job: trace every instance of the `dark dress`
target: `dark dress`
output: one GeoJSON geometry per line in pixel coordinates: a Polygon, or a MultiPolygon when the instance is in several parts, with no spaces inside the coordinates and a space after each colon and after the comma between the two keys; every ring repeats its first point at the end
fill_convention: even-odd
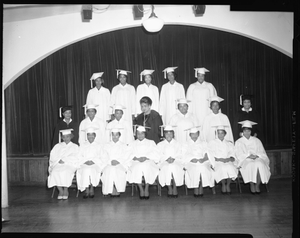
{"type": "Polygon", "coordinates": [[[253,108],[252,111],[247,112],[240,109],[237,113],[234,120],[233,130],[234,136],[235,141],[240,138],[239,133],[243,131],[242,130],[241,124],[238,124],[238,122],[246,120],[249,120],[258,123],[257,125],[253,125],[251,131],[251,135],[253,136],[256,132],[258,138],[262,141],[264,140],[260,114],[255,110],[253,108]]]}
{"type": "Polygon", "coordinates": [[[78,123],[73,120],[68,124],[65,121],[61,120],[57,123],[57,124],[54,130],[54,131],[52,139],[52,147],[58,143],[59,143],[59,131],[61,130],[68,129],[72,128],[73,130],[72,132],[74,136],[72,140],[71,141],[76,144],[79,145],[78,140],[78,132],[79,128],[78,123]]]}
{"type": "Polygon", "coordinates": [[[147,129],[146,127],[146,137],[147,139],[155,141],[156,144],[160,142],[161,140],[161,127],[163,124],[161,117],[158,112],[154,111],[156,110],[151,110],[150,114],[149,115],[145,115],[145,118],[144,117],[144,113],[142,113],[137,116],[134,121],[134,125],[139,125],[147,127],[149,127],[152,129],[147,129]],[[145,124],[144,121],[144,119],[145,120],[145,124]]]}

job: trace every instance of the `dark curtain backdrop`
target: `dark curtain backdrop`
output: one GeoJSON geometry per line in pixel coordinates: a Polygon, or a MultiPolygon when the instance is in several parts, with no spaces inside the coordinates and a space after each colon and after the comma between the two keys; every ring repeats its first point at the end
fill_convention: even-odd
{"type": "Polygon", "coordinates": [[[123,69],[131,71],[128,82],[136,87],[140,84],[139,73],[144,69],[155,69],[153,83],[160,89],[163,84],[167,82],[163,77],[162,70],[169,66],[177,66],[178,81],[183,84],[186,90],[191,83],[195,82],[194,67],[205,67],[211,71],[206,74],[206,81],[213,83],[217,90],[219,96],[225,99],[221,104],[222,112],[227,114],[232,124],[236,112],[240,110],[239,103],[239,94],[244,93],[254,94],[253,107],[259,111],[262,117],[265,139],[265,148],[282,148],[291,147],[292,76],[292,59],[284,54],[270,47],[248,38],[235,34],[211,29],[188,26],[166,25],[159,33],[149,34],[140,27],[125,29],[111,32],[92,37],[68,46],[52,54],[29,69],[17,79],[5,90],[7,150],[7,155],[48,155],[51,149],[51,142],[53,131],[58,119],[58,108],[63,105],[74,105],[74,110],[72,118],[79,123],[84,117],[83,107],[90,85],[90,77],[95,72],[103,71],[104,85],[111,91],[114,86],[119,83],[116,77],[116,69],[123,69]]]}

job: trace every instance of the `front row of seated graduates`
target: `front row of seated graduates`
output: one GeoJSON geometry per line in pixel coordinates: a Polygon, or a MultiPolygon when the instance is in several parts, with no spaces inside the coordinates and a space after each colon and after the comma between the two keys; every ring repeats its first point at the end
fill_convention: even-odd
{"type": "Polygon", "coordinates": [[[199,127],[189,128],[186,132],[189,138],[185,143],[180,143],[175,138],[175,126],[162,124],[161,129],[165,139],[157,143],[147,137],[146,127],[138,125],[135,131],[136,139],[128,144],[119,141],[125,128],[110,128],[111,142],[102,143],[97,141],[97,128],[93,127],[85,128],[84,133],[86,140],[79,146],[71,141],[73,137],[72,129],[65,129],[60,131],[63,142],[57,143],[51,151],[49,165],[48,187],[58,186],[58,199],[68,199],[68,189],[71,185],[75,174],[79,191],[84,192],[83,198],[94,198],[94,187],[98,186],[101,180],[103,196],[119,197],[121,192],[125,192],[127,183],[138,185],[140,199],[150,199],[149,186],[156,181],[163,187],[168,186],[168,197],[178,198],[177,187],[185,184],[187,188],[194,189],[194,197],[203,197],[203,187],[214,188],[215,184],[222,182],[222,194],[231,194],[230,185],[231,181],[236,179],[240,170],[244,183],[250,183],[250,190],[252,194],[260,194],[260,183],[268,183],[270,176],[269,159],[260,140],[251,135],[252,126],[256,123],[248,120],[240,122],[243,134],[234,144],[226,139],[226,125],[211,126],[215,133],[215,138],[208,142],[201,139],[199,127]]]}

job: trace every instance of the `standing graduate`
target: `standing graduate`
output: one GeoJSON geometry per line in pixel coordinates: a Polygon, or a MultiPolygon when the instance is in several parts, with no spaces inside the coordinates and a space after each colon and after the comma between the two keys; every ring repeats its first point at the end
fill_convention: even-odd
{"type": "Polygon", "coordinates": [[[213,126],[222,125],[226,126],[225,131],[226,129],[226,134],[225,139],[234,142],[231,126],[230,122],[227,116],[221,112],[220,111],[220,104],[224,99],[221,98],[217,96],[214,96],[210,98],[210,107],[213,111],[207,115],[204,119],[203,125],[202,128],[202,139],[203,139],[208,143],[216,138],[216,132],[213,126]]]}
{"type": "Polygon", "coordinates": [[[178,108],[178,112],[173,115],[170,120],[169,124],[173,126],[175,126],[175,139],[180,143],[185,143],[189,138],[189,137],[186,132],[187,129],[192,127],[197,126],[197,120],[193,113],[190,113],[188,104],[191,101],[184,99],[186,98],[184,98],[176,100],[178,108]]]}
{"type": "Polygon", "coordinates": [[[131,85],[127,83],[128,77],[128,73],[130,73],[130,71],[128,71],[117,69],[117,75],[118,79],[120,82],[119,84],[113,87],[111,97],[111,106],[117,105],[122,105],[127,108],[125,112],[124,110],[124,114],[123,117],[129,122],[131,127],[132,127],[133,123],[133,120],[135,116],[136,110],[135,108],[136,102],[135,98],[136,96],[135,88],[131,85]]]}
{"type": "Polygon", "coordinates": [[[157,111],[151,109],[152,104],[152,100],[149,97],[145,96],[140,99],[140,106],[142,113],[137,116],[134,122],[135,125],[141,125],[147,128],[148,126],[149,130],[148,128],[146,135],[146,139],[153,140],[156,144],[160,142],[161,135],[160,134],[160,128],[163,124],[161,117],[157,111]]]}
{"type": "Polygon", "coordinates": [[[252,108],[253,95],[246,94],[245,94],[240,95],[240,103],[241,109],[236,113],[234,121],[233,128],[234,136],[235,140],[239,139],[242,135],[242,130],[243,132],[241,125],[237,122],[248,120],[257,122],[257,125],[253,125],[251,132],[251,136],[253,136],[258,137],[263,143],[264,139],[263,132],[261,124],[261,119],[260,114],[256,110],[252,108]]]}
{"type": "Polygon", "coordinates": [[[101,85],[104,83],[102,76],[104,72],[100,72],[98,73],[94,73],[91,78],[91,88],[93,89],[90,89],[87,95],[86,102],[87,105],[91,104],[98,105],[96,108],[97,112],[96,117],[100,118],[102,120],[106,123],[110,120],[110,113],[111,115],[110,108],[110,93],[109,89],[106,88],[101,85]],[[93,79],[95,82],[95,86],[96,87],[92,88],[93,84],[93,79]]]}
{"type": "Polygon", "coordinates": [[[69,129],[73,129],[73,135],[72,142],[76,144],[78,144],[78,123],[73,120],[72,119],[72,106],[65,106],[59,108],[59,117],[62,118],[63,116],[63,119],[58,122],[56,126],[54,131],[52,140],[52,144],[51,148],[53,148],[56,144],[61,142],[61,135],[59,132],[60,130],[69,129]]]}
{"type": "Polygon", "coordinates": [[[179,83],[176,80],[178,75],[174,72],[177,67],[169,67],[163,70],[164,74],[164,78],[168,77],[169,82],[164,84],[163,85],[161,89],[160,98],[159,109],[159,113],[162,117],[163,123],[165,124],[169,124],[170,119],[177,111],[177,107],[176,100],[180,98],[185,98],[185,91],[183,85],[179,83]]]}
{"type": "Polygon", "coordinates": [[[152,84],[151,81],[152,83],[153,74],[154,70],[146,69],[140,73],[140,80],[141,82],[144,77],[144,81],[145,83],[138,85],[136,91],[136,114],[138,115],[142,113],[140,105],[140,99],[145,96],[149,97],[152,101],[152,107],[151,105],[152,110],[159,111],[159,94],[158,87],[152,84]]]}
{"type": "Polygon", "coordinates": [[[210,71],[205,68],[195,68],[195,77],[197,78],[197,82],[193,83],[188,87],[187,92],[186,98],[191,101],[189,104],[190,108],[189,110],[196,116],[197,120],[197,125],[202,126],[205,116],[209,114],[211,110],[209,106],[209,99],[213,96],[217,96],[217,92],[214,86],[210,83],[205,81],[205,73],[210,71]]]}
{"type": "Polygon", "coordinates": [[[95,131],[96,137],[95,141],[99,143],[104,143],[105,141],[105,122],[101,120],[102,119],[96,117],[97,110],[96,109],[97,105],[84,105],[87,116],[86,118],[82,120],[79,126],[79,143],[80,145],[87,141],[87,137],[85,131],[86,129],[92,127],[97,129],[95,131]]]}

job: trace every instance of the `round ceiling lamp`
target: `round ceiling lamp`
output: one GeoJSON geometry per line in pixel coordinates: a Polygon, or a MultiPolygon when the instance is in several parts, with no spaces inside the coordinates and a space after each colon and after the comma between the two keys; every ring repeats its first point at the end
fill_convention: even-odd
{"type": "Polygon", "coordinates": [[[161,30],[164,25],[164,21],[156,16],[154,12],[154,7],[152,4],[152,12],[149,18],[142,23],[143,27],[149,32],[157,32],[161,30]]]}

